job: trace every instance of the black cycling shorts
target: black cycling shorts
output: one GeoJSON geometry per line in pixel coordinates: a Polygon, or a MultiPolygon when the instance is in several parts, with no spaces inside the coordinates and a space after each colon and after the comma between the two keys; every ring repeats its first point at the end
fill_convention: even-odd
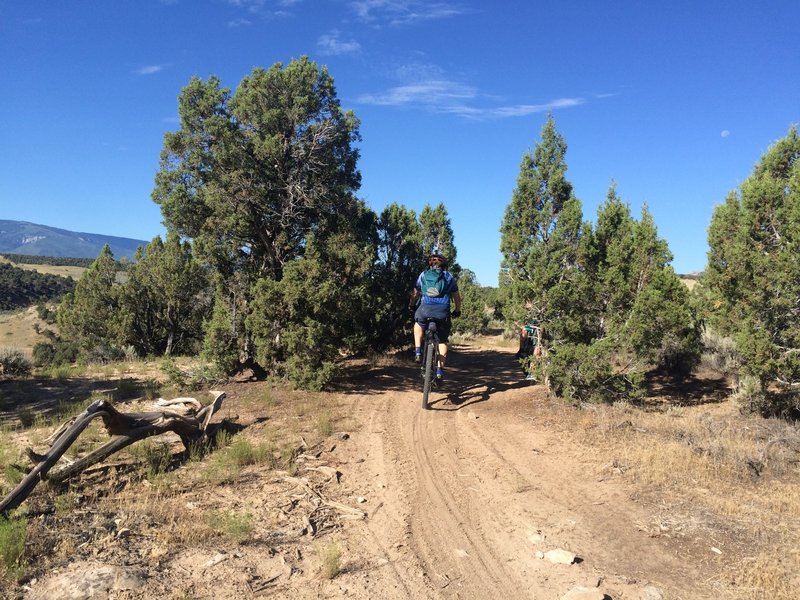
{"type": "Polygon", "coordinates": [[[425,318],[433,318],[437,319],[437,332],[440,342],[447,343],[448,341],[451,328],[451,321],[449,313],[442,317],[442,306],[433,307],[430,305],[420,304],[415,313],[415,321],[421,325],[425,329],[426,323],[425,318]]]}

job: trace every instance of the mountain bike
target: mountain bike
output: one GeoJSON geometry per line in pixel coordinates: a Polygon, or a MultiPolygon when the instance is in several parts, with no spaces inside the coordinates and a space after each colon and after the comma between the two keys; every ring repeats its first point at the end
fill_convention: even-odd
{"type": "Polygon", "coordinates": [[[435,380],[435,370],[438,363],[439,351],[439,337],[437,331],[437,324],[441,321],[433,318],[426,318],[424,327],[423,350],[421,365],[421,372],[423,379],[423,384],[422,407],[424,411],[429,409],[428,399],[431,387],[436,385],[435,380]]]}

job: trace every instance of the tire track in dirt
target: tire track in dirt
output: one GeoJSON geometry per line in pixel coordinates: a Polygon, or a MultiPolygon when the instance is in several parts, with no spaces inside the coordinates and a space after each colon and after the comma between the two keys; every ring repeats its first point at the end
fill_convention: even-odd
{"type": "Polygon", "coordinates": [[[464,494],[463,483],[457,479],[460,466],[455,450],[459,447],[454,415],[418,410],[413,419],[410,438],[417,470],[418,491],[411,523],[415,541],[415,546],[431,572],[441,579],[440,586],[443,590],[453,584],[453,591],[466,588],[473,597],[490,598],[505,598],[519,596],[519,586],[513,584],[514,574],[507,571],[478,527],[464,494]]]}
{"type": "Polygon", "coordinates": [[[408,479],[402,474],[408,469],[407,463],[392,446],[392,438],[385,433],[393,425],[388,421],[391,415],[390,406],[394,400],[392,394],[382,394],[358,405],[368,407],[368,413],[362,431],[366,433],[360,443],[360,453],[365,455],[366,479],[372,482],[375,505],[371,508],[365,529],[361,533],[359,543],[360,554],[379,556],[380,580],[377,584],[377,598],[414,598],[433,597],[423,576],[423,570],[413,553],[408,550],[410,535],[408,524],[408,479]]]}
{"type": "Polygon", "coordinates": [[[376,505],[368,521],[368,543],[390,562],[382,571],[381,598],[521,598],[558,599],[577,585],[598,586],[613,599],[637,598],[647,583],[659,585],[672,598],[714,599],[711,588],[698,589],[697,582],[703,579],[700,569],[681,555],[676,541],[649,537],[647,525],[653,516],[630,500],[630,488],[623,483],[600,477],[599,466],[575,443],[562,439],[546,424],[536,423],[535,403],[545,401],[544,391],[523,381],[510,353],[462,349],[450,358],[447,387],[432,394],[431,410],[423,411],[416,368],[396,366],[381,387],[354,403],[364,411],[365,478],[371,482],[376,505]],[[580,558],[575,565],[553,564],[541,558],[541,552],[560,547],[573,552],[580,558]]]}

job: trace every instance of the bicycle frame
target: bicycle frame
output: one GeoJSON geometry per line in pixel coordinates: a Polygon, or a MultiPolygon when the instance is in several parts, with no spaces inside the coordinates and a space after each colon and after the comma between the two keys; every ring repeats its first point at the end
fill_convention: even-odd
{"type": "Polygon", "coordinates": [[[437,320],[433,319],[428,319],[425,324],[423,343],[423,353],[421,366],[423,379],[423,386],[422,407],[426,411],[429,407],[428,399],[432,383],[433,384],[436,365],[438,365],[439,348],[439,337],[437,331],[437,320]]]}

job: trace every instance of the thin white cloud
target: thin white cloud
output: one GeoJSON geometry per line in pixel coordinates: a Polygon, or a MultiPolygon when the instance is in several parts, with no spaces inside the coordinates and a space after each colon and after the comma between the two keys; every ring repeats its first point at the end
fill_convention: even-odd
{"type": "MultiPolygon", "coordinates": [[[[267,19],[277,17],[289,17],[293,15],[290,9],[304,0],[227,0],[228,4],[244,11],[252,15],[267,19]]],[[[236,19],[228,23],[228,27],[235,26],[249,25],[246,19],[236,19]]]]}
{"type": "Polygon", "coordinates": [[[560,98],[541,104],[524,104],[486,109],[486,115],[496,117],[517,117],[544,112],[550,111],[562,108],[567,108],[577,106],[585,102],[584,98],[560,98]]]}
{"type": "Polygon", "coordinates": [[[458,115],[465,118],[480,119],[497,119],[519,117],[560,109],[574,107],[585,103],[585,99],[580,97],[555,99],[541,104],[522,104],[502,106],[485,106],[486,97],[480,95],[474,87],[447,80],[431,80],[393,87],[382,93],[361,95],[358,99],[360,103],[369,105],[420,108],[430,111],[458,115]]]}
{"type": "Polygon", "coordinates": [[[721,131],[721,134],[720,134],[722,138],[727,138],[730,134],[731,133],[728,129],[721,131]]]}
{"type": "Polygon", "coordinates": [[[345,40],[341,39],[339,31],[335,29],[329,33],[320,36],[317,42],[317,46],[321,54],[326,55],[337,55],[352,54],[360,51],[361,46],[356,40],[345,40]]]}
{"type": "Polygon", "coordinates": [[[265,0],[228,0],[228,3],[234,6],[245,9],[252,13],[261,13],[264,7],[265,0]]]}
{"type": "Polygon", "coordinates": [[[149,65],[138,68],[134,72],[135,74],[143,76],[150,75],[160,72],[164,69],[164,65],[149,65]]]}
{"type": "Polygon", "coordinates": [[[430,2],[423,0],[354,0],[350,5],[360,20],[374,24],[404,25],[424,21],[447,18],[466,13],[462,7],[446,2],[430,2]]]}
{"type": "Polygon", "coordinates": [[[471,119],[497,119],[523,117],[533,114],[574,107],[588,102],[586,97],[564,97],[537,104],[505,104],[500,97],[480,92],[476,87],[459,82],[448,76],[440,66],[433,64],[415,62],[402,65],[396,68],[393,74],[403,84],[388,88],[384,92],[364,94],[357,98],[359,103],[376,106],[412,108],[453,115],[471,119]]]}
{"type": "Polygon", "coordinates": [[[227,22],[227,26],[230,28],[242,27],[251,25],[253,23],[249,20],[244,18],[238,18],[227,22]]]}
{"type": "Polygon", "coordinates": [[[378,94],[370,94],[364,95],[359,98],[360,103],[385,106],[421,105],[432,108],[443,108],[456,103],[476,98],[476,92],[474,88],[450,81],[444,80],[431,80],[391,88],[385,92],[378,94]]]}

